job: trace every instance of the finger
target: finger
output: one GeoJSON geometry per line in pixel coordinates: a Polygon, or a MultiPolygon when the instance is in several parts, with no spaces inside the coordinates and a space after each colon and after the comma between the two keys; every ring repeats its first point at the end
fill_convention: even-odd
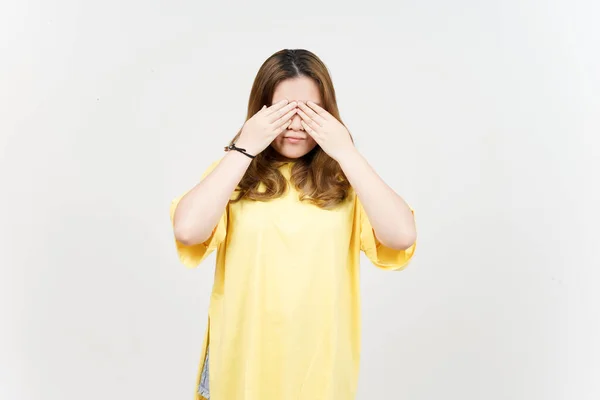
{"type": "Polygon", "coordinates": [[[307,123],[302,120],[301,123],[307,133],[314,139],[318,142],[317,137],[318,139],[318,135],[316,131],[310,127],[307,123]]]}
{"type": "Polygon", "coordinates": [[[306,124],[310,126],[313,130],[318,130],[322,127],[318,123],[313,120],[306,114],[301,110],[299,108],[298,113],[306,124]]]}
{"type": "Polygon", "coordinates": [[[287,123],[285,123],[281,126],[275,130],[276,135],[278,135],[280,134],[289,127],[292,122],[290,119],[287,123]]]}
{"type": "Polygon", "coordinates": [[[275,112],[269,115],[268,114],[267,120],[269,123],[273,123],[279,120],[282,116],[286,115],[291,109],[293,111],[297,105],[295,101],[281,108],[275,112]]]}
{"type": "Polygon", "coordinates": [[[273,104],[269,107],[268,107],[266,111],[266,115],[269,115],[277,111],[288,104],[290,102],[286,99],[283,99],[278,102],[273,104]]]}
{"type": "Polygon", "coordinates": [[[317,114],[321,116],[322,118],[327,119],[332,116],[331,115],[329,112],[326,111],[326,110],[315,103],[311,101],[307,101],[307,105],[314,110],[317,114]]]}
{"type": "Polygon", "coordinates": [[[266,107],[266,105],[263,105],[262,108],[257,111],[253,116],[254,117],[263,115],[265,111],[266,107]]]}
{"type": "Polygon", "coordinates": [[[321,127],[326,121],[326,120],[318,114],[312,109],[302,102],[299,102],[298,105],[301,110],[313,120],[317,122],[321,127]]]}
{"type": "Polygon", "coordinates": [[[280,127],[280,126],[284,124],[294,116],[297,110],[293,109],[292,110],[288,112],[284,115],[278,119],[273,123],[273,128],[276,129],[280,127]]]}

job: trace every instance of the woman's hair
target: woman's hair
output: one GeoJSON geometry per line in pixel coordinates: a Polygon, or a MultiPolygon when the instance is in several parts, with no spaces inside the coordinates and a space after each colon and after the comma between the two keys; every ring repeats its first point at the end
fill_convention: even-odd
{"type": "MultiPolygon", "coordinates": [[[[326,66],[316,55],[309,51],[301,49],[285,49],[273,54],[263,64],[256,75],[250,94],[246,120],[252,117],[265,105],[270,106],[276,86],[281,82],[287,79],[305,76],[313,79],[319,88],[323,108],[341,122],[332,81],[326,66]]],[[[291,182],[300,193],[300,199],[310,202],[322,208],[332,208],[347,198],[350,188],[350,184],[337,162],[328,155],[318,145],[306,155],[296,160],[291,171],[291,182]]],[[[278,168],[283,164],[276,150],[269,146],[254,158],[237,188],[237,196],[232,202],[247,199],[264,201],[282,196],[287,190],[286,180],[278,168]],[[258,191],[261,181],[265,187],[258,191]]],[[[241,129],[230,143],[235,143],[241,133],[241,129]]]]}

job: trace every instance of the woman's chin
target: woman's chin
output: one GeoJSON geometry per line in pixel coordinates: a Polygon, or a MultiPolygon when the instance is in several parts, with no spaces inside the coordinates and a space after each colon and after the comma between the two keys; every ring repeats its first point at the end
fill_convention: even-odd
{"type": "Polygon", "coordinates": [[[281,146],[273,146],[274,148],[282,157],[290,159],[297,159],[302,157],[309,153],[315,146],[308,146],[290,145],[284,144],[281,146]]]}

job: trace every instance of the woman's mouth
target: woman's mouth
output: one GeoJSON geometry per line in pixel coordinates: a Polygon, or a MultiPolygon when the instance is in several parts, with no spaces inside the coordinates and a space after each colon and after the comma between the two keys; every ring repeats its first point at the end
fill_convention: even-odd
{"type": "Polygon", "coordinates": [[[291,143],[297,143],[301,142],[305,140],[305,138],[298,137],[294,137],[290,136],[288,137],[284,137],[284,141],[285,140],[291,143]]]}

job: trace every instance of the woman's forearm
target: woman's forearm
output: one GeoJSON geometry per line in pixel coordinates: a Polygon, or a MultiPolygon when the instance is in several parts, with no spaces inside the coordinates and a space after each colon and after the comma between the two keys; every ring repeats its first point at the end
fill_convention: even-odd
{"type": "Polygon", "coordinates": [[[232,194],[241,180],[252,160],[248,157],[236,151],[230,151],[223,158],[214,170],[210,173],[181,199],[175,211],[173,225],[175,238],[186,246],[201,243],[208,239],[222,215],[232,194]]]}
{"type": "Polygon", "coordinates": [[[341,167],[361,202],[378,240],[387,247],[401,250],[409,247],[416,241],[416,231],[414,219],[411,209],[402,198],[391,189],[378,175],[357,150],[353,150],[338,160],[341,167]]]}

